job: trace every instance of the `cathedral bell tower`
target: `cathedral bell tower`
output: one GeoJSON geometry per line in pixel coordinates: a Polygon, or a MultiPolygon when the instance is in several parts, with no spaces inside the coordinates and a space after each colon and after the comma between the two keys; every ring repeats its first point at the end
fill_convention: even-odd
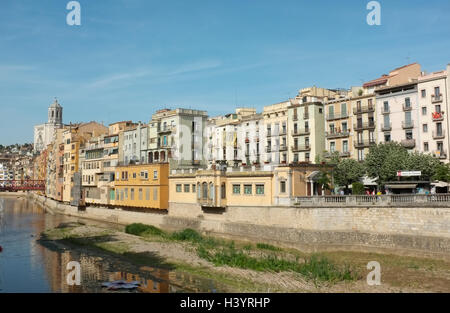
{"type": "Polygon", "coordinates": [[[62,111],[63,111],[62,107],[58,102],[56,98],[55,99],[55,100],[50,106],[48,109],[48,122],[49,124],[58,125],[62,125],[62,111]]]}

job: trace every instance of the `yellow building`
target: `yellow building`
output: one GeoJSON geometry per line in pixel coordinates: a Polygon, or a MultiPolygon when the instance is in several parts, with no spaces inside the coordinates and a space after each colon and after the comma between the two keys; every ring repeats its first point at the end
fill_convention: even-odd
{"type": "Polygon", "coordinates": [[[183,206],[187,209],[196,207],[209,208],[221,208],[241,206],[254,206],[263,207],[280,205],[285,206],[291,205],[295,197],[322,194],[321,186],[316,183],[320,169],[320,165],[308,164],[292,164],[277,167],[272,171],[262,171],[258,170],[248,171],[243,168],[229,168],[223,171],[215,169],[193,171],[177,170],[171,173],[169,181],[170,208],[183,206]]]}
{"type": "Polygon", "coordinates": [[[146,164],[119,166],[116,168],[115,181],[115,188],[114,192],[115,196],[113,203],[115,206],[144,208],[168,210],[169,186],[168,178],[169,172],[169,167],[168,163],[159,163],[157,164],[146,164]]]}

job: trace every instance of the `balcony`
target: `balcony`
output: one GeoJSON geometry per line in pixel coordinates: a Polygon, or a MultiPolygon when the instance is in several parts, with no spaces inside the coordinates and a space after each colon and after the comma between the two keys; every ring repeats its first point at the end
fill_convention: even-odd
{"type": "Polygon", "coordinates": [[[412,107],[410,103],[409,104],[405,103],[403,103],[403,111],[411,111],[412,109],[412,107]]]}
{"type": "Polygon", "coordinates": [[[383,107],[382,112],[382,114],[390,114],[390,108],[387,108],[383,107]]]}
{"type": "Polygon", "coordinates": [[[356,114],[361,114],[365,113],[374,112],[374,106],[372,105],[367,105],[363,106],[355,107],[353,109],[353,113],[356,114]]]}
{"type": "Polygon", "coordinates": [[[266,154],[267,153],[271,153],[272,152],[272,148],[270,147],[265,147],[266,154]]]}
{"type": "Polygon", "coordinates": [[[348,137],[350,135],[350,131],[348,129],[347,131],[343,131],[337,132],[338,131],[332,132],[326,132],[326,138],[330,139],[339,138],[348,137]]]}
{"type": "Polygon", "coordinates": [[[375,140],[371,139],[373,140],[362,140],[354,141],[354,144],[355,148],[366,148],[376,144],[375,140]]]}
{"type": "Polygon", "coordinates": [[[414,121],[402,121],[402,128],[405,129],[409,129],[414,128],[414,121]]]}
{"type": "Polygon", "coordinates": [[[299,145],[291,147],[292,152],[296,152],[309,151],[311,150],[311,148],[309,144],[305,145],[299,145]]]}
{"type": "Polygon", "coordinates": [[[437,158],[442,159],[446,159],[447,157],[447,152],[444,150],[435,150],[434,152],[433,150],[433,155],[437,158]]]}
{"type": "Polygon", "coordinates": [[[433,121],[443,121],[444,119],[444,112],[442,111],[440,112],[436,112],[432,113],[432,117],[433,121]]]}
{"type": "Polygon", "coordinates": [[[431,95],[432,99],[432,103],[436,103],[444,101],[443,100],[442,94],[437,95],[433,94],[431,95]]]}
{"type": "Polygon", "coordinates": [[[331,114],[327,114],[326,119],[328,121],[332,120],[336,120],[341,119],[348,118],[348,113],[344,112],[342,113],[337,113],[331,114]]]}
{"type": "Polygon", "coordinates": [[[163,133],[169,133],[173,131],[174,131],[175,127],[169,126],[165,126],[167,127],[162,127],[158,129],[158,133],[162,134],[163,133]]]}
{"type": "Polygon", "coordinates": [[[442,131],[433,131],[432,134],[433,139],[441,139],[445,138],[445,130],[440,130],[442,131]]]}
{"type": "Polygon", "coordinates": [[[416,143],[415,139],[404,139],[406,140],[402,140],[401,143],[402,146],[407,149],[411,149],[415,148],[416,144],[416,143]]]}
{"type": "Polygon", "coordinates": [[[306,129],[302,129],[298,130],[300,129],[294,130],[292,132],[292,136],[294,136],[309,135],[310,133],[310,129],[308,128],[304,128],[306,129]]]}
{"type": "Polygon", "coordinates": [[[285,136],[287,132],[286,129],[281,129],[279,132],[279,136],[285,136]]]}
{"type": "Polygon", "coordinates": [[[374,122],[364,122],[362,123],[355,123],[354,126],[354,130],[358,130],[373,129],[375,128],[375,126],[374,122]]]}
{"type": "Polygon", "coordinates": [[[388,131],[392,130],[392,123],[390,123],[387,125],[385,125],[384,123],[380,125],[380,129],[383,131],[388,131]]]}
{"type": "Polygon", "coordinates": [[[285,145],[280,145],[279,150],[280,151],[287,151],[287,146],[285,145]]]}
{"type": "Polygon", "coordinates": [[[339,156],[342,157],[350,157],[351,153],[349,151],[345,151],[343,152],[339,152],[339,156]]]}
{"type": "Polygon", "coordinates": [[[304,120],[308,120],[309,118],[309,113],[304,113],[303,118],[304,120]]]}

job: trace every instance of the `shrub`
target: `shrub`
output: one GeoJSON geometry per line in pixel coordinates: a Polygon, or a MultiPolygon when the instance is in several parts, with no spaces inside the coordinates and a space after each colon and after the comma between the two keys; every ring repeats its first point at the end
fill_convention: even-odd
{"type": "Polygon", "coordinates": [[[139,236],[146,235],[156,235],[160,236],[165,235],[164,231],[158,228],[151,225],[147,225],[139,223],[135,223],[126,226],[125,231],[127,233],[139,236]]]}
{"type": "Polygon", "coordinates": [[[172,233],[171,238],[175,240],[184,241],[198,242],[202,241],[203,238],[202,237],[198,232],[192,229],[184,229],[183,231],[177,232],[172,233]]]}
{"type": "Polygon", "coordinates": [[[277,251],[281,250],[281,249],[269,244],[263,243],[257,243],[256,247],[259,249],[269,250],[273,251],[277,251]]]}
{"type": "Polygon", "coordinates": [[[364,193],[364,185],[362,183],[358,182],[354,182],[353,184],[352,182],[352,194],[355,195],[363,195],[364,193]]]}

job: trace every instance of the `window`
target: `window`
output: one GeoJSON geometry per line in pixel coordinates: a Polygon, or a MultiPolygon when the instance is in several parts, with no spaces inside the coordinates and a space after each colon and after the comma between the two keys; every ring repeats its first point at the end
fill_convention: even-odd
{"type": "Polygon", "coordinates": [[[176,187],[176,192],[181,192],[182,190],[182,185],[181,184],[177,184],[176,187]]]}
{"type": "Polygon", "coordinates": [[[364,149],[359,149],[358,152],[358,161],[363,161],[364,159],[364,149]]]}
{"type": "Polygon", "coordinates": [[[143,192],[142,188],[139,188],[139,200],[143,200],[143,192]]]}
{"type": "Polygon", "coordinates": [[[281,193],[285,193],[286,191],[286,183],[285,181],[281,181],[280,184],[280,191],[281,193]]]}
{"type": "Polygon", "coordinates": [[[336,150],[335,146],[335,142],[330,142],[330,151],[331,153],[335,152],[335,148],[336,150]]]}
{"type": "Polygon", "coordinates": [[[158,188],[154,188],[153,193],[153,200],[156,201],[158,200],[158,188]]]}
{"type": "Polygon", "coordinates": [[[424,89],[422,90],[421,91],[421,97],[424,98],[426,97],[426,90],[424,89]]]}
{"type": "Polygon", "coordinates": [[[153,179],[158,179],[158,172],[156,169],[154,172],[153,179]]]}
{"type": "Polygon", "coordinates": [[[412,130],[407,130],[409,131],[405,131],[405,136],[407,140],[409,140],[413,139],[413,134],[412,130]]]}
{"type": "Polygon", "coordinates": [[[226,187],[225,183],[222,183],[221,186],[221,197],[222,199],[226,199],[226,187]]]}
{"type": "Polygon", "coordinates": [[[436,99],[437,97],[437,100],[440,96],[440,87],[436,87],[434,89],[434,93],[436,99]]]}
{"type": "Polygon", "coordinates": [[[342,132],[347,132],[348,130],[347,126],[347,122],[344,122],[341,124],[342,128],[342,132]]]}
{"type": "Polygon", "coordinates": [[[391,137],[390,133],[386,133],[385,132],[384,137],[385,142],[390,142],[391,141],[391,137]]]}
{"type": "Polygon", "coordinates": [[[388,101],[384,101],[383,106],[384,104],[384,112],[389,112],[389,102],[388,101]]]}
{"type": "Polygon", "coordinates": [[[423,132],[426,133],[427,133],[428,129],[427,124],[423,124],[423,132]]]}
{"type": "Polygon", "coordinates": [[[133,179],[137,178],[136,177],[136,172],[133,172],[133,179]]]}
{"type": "Polygon", "coordinates": [[[410,98],[408,97],[406,98],[405,99],[405,106],[406,108],[410,108],[411,106],[410,98]]]}
{"type": "Polygon", "coordinates": [[[150,188],[146,188],[146,200],[149,201],[150,199],[150,188]]]}
{"type": "Polygon", "coordinates": [[[427,113],[427,107],[422,107],[422,115],[426,115],[427,113]]]}
{"type": "Polygon", "coordinates": [[[194,192],[195,194],[196,190],[196,185],[194,184],[192,184],[192,192],[194,192]]]}
{"type": "Polygon", "coordinates": [[[190,192],[190,185],[189,184],[185,184],[184,187],[184,192],[186,193],[190,192]]]}
{"type": "Polygon", "coordinates": [[[130,192],[130,196],[131,200],[134,200],[134,188],[131,188],[130,192]]]}
{"type": "Polygon", "coordinates": [[[248,195],[252,194],[252,185],[244,185],[244,194],[248,195]]]}
{"type": "Polygon", "coordinates": [[[343,152],[348,152],[348,141],[346,140],[344,141],[343,142],[343,152]]]}
{"type": "Polygon", "coordinates": [[[424,142],[424,151],[427,152],[429,151],[429,146],[428,142],[424,142]]]}
{"type": "Polygon", "coordinates": [[[256,194],[259,195],[263,195],[264,193],[264,184],[257,184],[256,187],[256,194]]]}
{"type": "Polygon", "coordinates": [[[233,194],[240,194],[240,185],[236,184],[233,184],[233,194]]]}
{"type": "Polygon", "coordinates": [[[125,188],[125,198],[127,201],[128,197],[128,188],[125,188]]]}

